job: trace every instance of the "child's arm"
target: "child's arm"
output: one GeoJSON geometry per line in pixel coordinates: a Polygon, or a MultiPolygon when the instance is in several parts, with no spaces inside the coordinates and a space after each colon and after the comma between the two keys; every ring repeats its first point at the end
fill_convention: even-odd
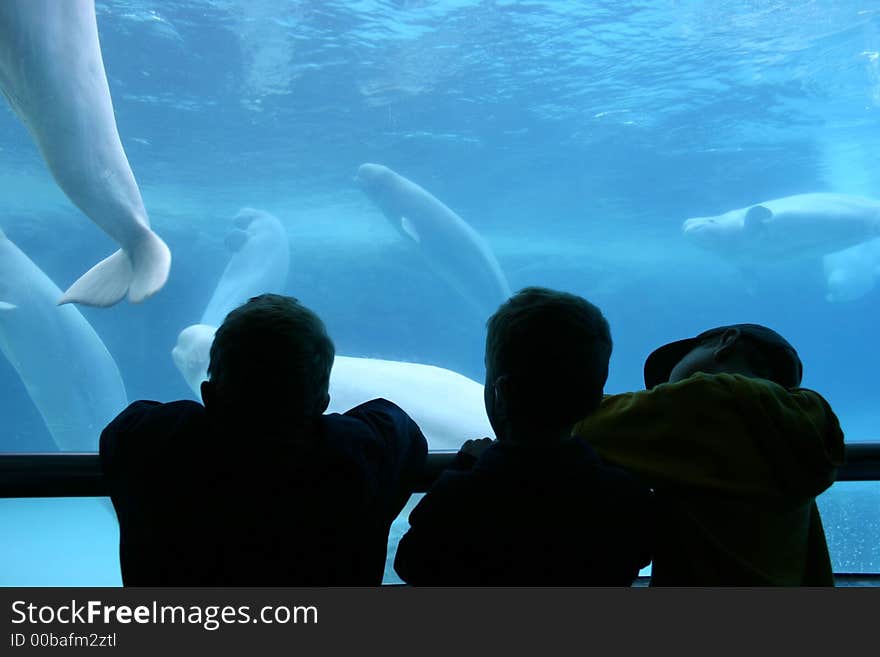
{"type": "Polygon", "coordinates": [[[818,393],[803,389],[787,390],[766,380],[726,374],[711,375],[697,374],[681,382],[661,385],[649,391],[607,396],[597,411],[576,425],[573,432],[586,440],[607,460],[629,470],[653,486],[676,486],[694,487],[720,493],[755,495],[816,495],[833,483],[836,468],[843,459],[843,436],[837,419],[825,400],[818,393]]]}

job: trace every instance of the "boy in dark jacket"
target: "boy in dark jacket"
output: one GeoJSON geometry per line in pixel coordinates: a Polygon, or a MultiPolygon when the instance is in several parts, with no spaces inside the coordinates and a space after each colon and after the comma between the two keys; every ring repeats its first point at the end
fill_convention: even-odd
{"type": "Polygon", "coordinates": [[[573,423],[594,410],[601,401],[612,345],[608,324],[599,309],[578,296],[540,288],[526,288],[504,303],[487,323],[485,408],[498,440],[467,441],[456,458],[455,469],[446,470],[409,515],[410,528],[400,541],[394,568],[407,584],[425,585],[630,585],[650,559],[652,498],[650,491],[621,470],[605,466],[587,444],[570,436],[573,423]]]}
{"type": "Polygon", "coordinates": [[[329,402],[328,385],[335,349],[319,317],[290,297],[262,294],[231,312],[218,330],[210,351],[209,380],[202,383],[203,405],[189,401],[132,403],[101,434],[100,455],[120,527],[120,555],[123,583],[127,586],[287,586],[378,585],[382,582],[390,525],[407,501],[424,466],[427,444],[419,428],[401,409],[384,399],[371,400],[343,414],[323,414],[329,402]]]}

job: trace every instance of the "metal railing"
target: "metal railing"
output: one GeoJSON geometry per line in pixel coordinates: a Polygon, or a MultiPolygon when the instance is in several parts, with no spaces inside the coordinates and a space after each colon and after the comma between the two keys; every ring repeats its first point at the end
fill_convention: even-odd
{"type": "MultiPolygon", "coordinates": [[[[0,455],[0,498],[47,497],[85,497],[104,496],[108,494],[102,472],[99,456],[95,453],[12,453],[0,455]]],[[[846,446],[846,464],[838,470],[837,481],[880,481],[880,442],[874,443],[853,443],[846,446]]],[[[435,453],[428,455],[423,475],[415,492],[425,492],[451,461],[454,453],[435,453]]]]}

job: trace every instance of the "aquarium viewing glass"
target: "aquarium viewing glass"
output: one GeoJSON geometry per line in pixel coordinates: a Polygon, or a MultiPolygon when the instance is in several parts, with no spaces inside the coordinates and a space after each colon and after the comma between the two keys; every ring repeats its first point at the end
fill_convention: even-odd
{"type": "MultiPolygon", "coordinates": [[[[336,404],[354,403],[373,377],[396,381],[403,396],[408,375],[430,378],[428,369],[376,370],[367,359],[436,366],[449,371],[426,383],[424,405],[461,423],[463,433],[489,431],[481,407],[485,321],[509,290],[538,285],[579,293],[600,307],[610,322],[614,345],[607,393],[641,389],[643,359],[656,346],[724,323],[753,322],[772,326],[796,345],[804,364],[803,385],[823,393],[840,418],[848,442],[879,441],[877,377],[880,370],[880,210],[880,120],[880,6],[868,1],[610,0],[580,2],[476,0],[177,0],[166,2],[104,0],[96,3],[99,34],[118,130],[151,223],[173,253],[170,275],[163,289],[139,305],[124,301],[105,309],[73,304],[83,323],[54,332],[43,314],[13,329],[9,322],[38,292],[23,288],[21,266],[4,244],[0,264],[0,452],[96,451],[100,428],[130,401],[194,399],[199,378],[171,355],[187,326],[219,323],[229,308],[208,305],[251,225],[242,216],[272,222],[273,235],[250,266],[266,273],[266,290],[293,295],[324,318],[340,359],[336,404]],[[382,206],[365,180],[364,163],[382,165],[426,189],[471,228],[440,234],[382,206]],[[685,219],[709,218],[775,201],[806,204],[811,220],[783,225],[764,250],[747,242],[768,224],[743,220],[741,230],[707,236],[685,229],[685,219]],[[876,214],[851,231],[835,223],[835,202],[876,214]],[[66,403],[40,407],[37,400],[65,381],[78,382],[66,403]],[[49,355],[35,366],[15,361],[22,348],[49,355]],[[82,343],[83,326],[93,328],[95,339],[82,343]],[[364,384],[348,397],[346,381],[364,384]]],[[[0,229],[17,251],[62,291],[118,246],[60,191],[26,128],[5,102],[0,105],[0,229]]],[[[117,528],[107,499],[1,500],[0,584],[118,584],[117,528]]],[[[880,571],[880,489],[871,483],[837,484],[819,499],[833,560],[840,572],[880,571]]],[[[456,429],[431,441],[434,449],[452,449],[469,437],[456,429]]]]}

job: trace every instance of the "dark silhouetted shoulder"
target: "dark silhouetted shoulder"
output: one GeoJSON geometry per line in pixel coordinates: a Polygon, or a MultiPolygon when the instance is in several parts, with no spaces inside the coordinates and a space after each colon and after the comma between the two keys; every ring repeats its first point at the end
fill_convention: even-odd
{"type": "Polygon", "coordinates": [[[389,525],[404,506],[423,467],[428,445],[416,424],[396,405],[381,399],[367,402],[346,413],[322,416],[314,440],[307,444],[226,431],[213,425],[204,407],[194,402],[134,402],[106,427],[100,439],[100,453],[120,526],[120,556],[124,585],[289,585],[375,585],[382,582],[389,525]]]}
{"type": "Polygon", "coordinates": [[[631,585],[639,570],[650,562],[653,503],[652,493],[623,471],[603,464],[592,449],[580,440],[568,440],[550,447],[535,447],[498,442],[483,453],[470,471],[446,471],[410,514],[410,528],[400,542],[394,567],[404,581],[418,585],[631,585]]]}

